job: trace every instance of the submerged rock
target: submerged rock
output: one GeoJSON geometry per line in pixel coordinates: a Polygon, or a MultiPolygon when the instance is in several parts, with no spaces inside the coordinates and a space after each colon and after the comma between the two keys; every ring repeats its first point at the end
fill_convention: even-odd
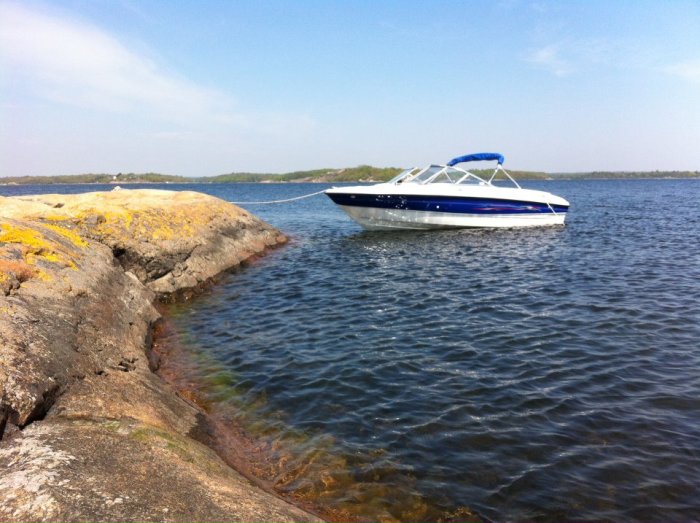
{"type": "Polygon", "coordinates": [[[68,520],[249,521],[253,520],[308,521],[317,518],[255,487],[227,465],[214,452],[188,435],[197,431],[198,410],[182,399],[149,369],[148,353],[152,329],[159,316],[153,301],[199,288],[212,278],[286,239],[280,232],[236,206],[199,193],[137,190],[75,195],[47,195],[0,199],[0,520],[68,520]]]}

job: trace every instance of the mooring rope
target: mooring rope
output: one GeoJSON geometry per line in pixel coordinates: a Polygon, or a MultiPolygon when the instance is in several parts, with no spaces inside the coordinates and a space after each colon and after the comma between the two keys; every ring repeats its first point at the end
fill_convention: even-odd
{"type": "Polygon", "coordinates": [[[325,192],[325,188],[324,190],[301,196],[292,198],[278,200],[264,201],[235,202],[229,202],[238,205],[242,205],[265,204],[271,204],[284,203],[303,199],[311,197],[325,192]]]}

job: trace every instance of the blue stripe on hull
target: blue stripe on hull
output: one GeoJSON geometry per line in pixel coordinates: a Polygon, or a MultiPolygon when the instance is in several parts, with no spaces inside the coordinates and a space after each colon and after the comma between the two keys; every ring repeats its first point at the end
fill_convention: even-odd
{"type": "MultiPolygon", "coordinates": [[[[549,205],[543,203],[472,197],[429,196],[407,195],[377,195],[326,193],[337,205],[380,208],[467,214],[522,214],[553,213],[549,205]]],[[[551,205],[556,213],[566,213],[569,206],[551,205]]]]}

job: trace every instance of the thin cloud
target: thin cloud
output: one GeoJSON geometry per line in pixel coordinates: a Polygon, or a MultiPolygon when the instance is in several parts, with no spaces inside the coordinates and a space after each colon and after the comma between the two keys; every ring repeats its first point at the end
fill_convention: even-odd
{"type": "Polygon", "coordinates": [[[623,39],[597,38],[585,38],[583,39],[565,39],[553,44],[546,45],[533,50],[525,57],[525,61],[536,67],[547,71],[559,77],[575,74],[587,73],[601,68],[624,69],[644,69],[649,67],[648,63],[650,59],[645,51],[623,39]]]}
{"type": "Polygon", "coordinates": [[[690,60],[670,65],[663,70],[668,74],[669,74],[683,78],[692,82],[700,84],[700,60],[690,60]]]}
{"type": "Polygon", "coordinates": [[[11,3],[0,4],[0,63],[7,74],[21,79],[34,94],[59,103],[110,111],[146,110],[170,119],[183,119],[230,113],[227,118],[233,118],[233,99],[215,90],[206,88],[166,72],[153,61],[130,50],[116,38],[95,26],[63,16],[51,15],[11,3]]]}
{"type": "Polygon", "coordinates": [[[12,152],[0,167],[0,176],[70,172],[153,171],[187,175],[227,172],[270,160],[270,143],[290,156],[306,150],[319,138],[318,123],[310,116],[293,112],[274,112],[243,107],[226,91],[205,86],[174,73],[164,64],[142,51],[137,51],[122,38],[78,17],[51,7],[37,8],[0,0],[0,108],[6,121],[17,121],[17,130],[0,137],[1,148],[12,152]]]}
{"type": "Polygon", "coordinates": [[[547,70],[556,76],[564,76],[573,72],[573,68],[570,62],[565,59],[561,56],[561,51],[558,45],[549,45],[532,51],[525,60],[537,67],[547,70]]]}

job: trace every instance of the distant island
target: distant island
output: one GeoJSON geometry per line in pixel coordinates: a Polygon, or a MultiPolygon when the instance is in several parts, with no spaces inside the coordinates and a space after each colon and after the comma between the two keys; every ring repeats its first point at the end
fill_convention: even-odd
{"type": "MultiPolygon", "coordinates": [[[[282,183],[286,182],[309,183],[354,182],[376,182],[387,181],[401,172],[402,168],[390,167],[382,168],[365,165],[355,167],[338,169],[321,169],[291,172],[282,174],[237,172],[205,177],[186,177],[155,173],[83,174],[73,175],[8,177],[0,178],[0,185],[59,184],[108,184],[153,183],[282,183]]],[[[545,172],[508,170],[516,179],[525,180],[616,179],[700,178],[700,171],[604,171],[569,173],[549,173],[545,172]]],[[[493,170],[475,170],[472,172],[482,175],[491,174],[493,170]]]]}

